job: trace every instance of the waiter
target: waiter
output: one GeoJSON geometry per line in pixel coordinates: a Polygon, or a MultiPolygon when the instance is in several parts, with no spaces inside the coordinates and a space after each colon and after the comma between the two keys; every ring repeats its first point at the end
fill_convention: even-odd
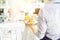
{"type": "Polygon", "coordinates": [[[39,18],[38,23],[38,32],[35,32],[35,33],[39,38],[41,40],[60,40],[60,0],[47,0],[50,2],[46,5],[44,6],[46,7],[42,8],[40,15],[39,13],[39,17],[38,20],[39,18]],[[42,25],[39,25],[40,24],[42,25]]]}

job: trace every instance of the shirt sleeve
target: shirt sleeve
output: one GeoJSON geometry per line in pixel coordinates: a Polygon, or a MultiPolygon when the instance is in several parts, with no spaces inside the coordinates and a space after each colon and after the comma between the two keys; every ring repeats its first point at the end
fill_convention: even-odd
{"type": "Polygon", "coordinates": [[[38,16],[38,22],[37,27],[38,25],[38,31],[35,33],[39,39],[41,39],[45,36],[47,28],[46,20],[43,14],[44,14],[42,10],[41,10],[38,16]]]}

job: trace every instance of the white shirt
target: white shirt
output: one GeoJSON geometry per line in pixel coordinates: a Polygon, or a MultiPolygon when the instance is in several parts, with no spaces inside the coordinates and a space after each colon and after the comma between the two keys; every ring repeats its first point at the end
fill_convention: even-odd
{"type": "Polygon", "coordinates": [[[42,23],[40,24],[42,25],[38,25],[39,30],[38,31],[36,34],[37,34],[40,39],[42,39],[45,35],[46,33],[46,36],[53,40],[58,40],[56,39],[60,38],[60,4],[57,4],[51,3],[49,4],[44,7],[39,15],[39,16],[38,20],[39,18],[38,24],[42,23]],[[42,15],[41,16],[41,14],[42,14],[42,15]]]}
{"type": "Polygon", "coordinates": [[[52,0],[52,2],[60,2],[60,0],[52,0]]]}

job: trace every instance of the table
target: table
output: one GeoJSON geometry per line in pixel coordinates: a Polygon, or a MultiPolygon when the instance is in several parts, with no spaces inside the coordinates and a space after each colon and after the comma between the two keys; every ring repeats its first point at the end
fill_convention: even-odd
{"type": "Polygon", "coordinates": [[[24,22],[17,22],[11,23],[7,22],[9,23],[1,23],[0,26],[0,39],[3,40],[22,40],[22,33],[24,30],[25,25],[24,22]]]}

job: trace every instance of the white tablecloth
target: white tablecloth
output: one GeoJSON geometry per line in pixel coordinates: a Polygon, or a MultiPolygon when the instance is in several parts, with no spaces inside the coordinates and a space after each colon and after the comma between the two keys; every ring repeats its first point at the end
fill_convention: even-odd
{"type": "Polygon", "coordinates": [[[12,23],[1,23],[0,26],[0,39],[3,40],[22,40],[22,33],[24,30],[25,25],[24,22],[16,22],[12,23]]]}
{"type": "MultiPolygon", "coordinates": [[[[28,31],[29,29],[27,31],[25,30],[26,32],[24,32],[25,26],[24,22],[13,22],[13,23],[9,23],[9,22],[8,23],[2,23],[0,24],[0,40],[23,40],[23,38],[26,38],[27,39],[27,36],[29,36],[28,40],[30,38],[31,39],[30,35],[33,37],[32,39],[34,39],[35,40],[36,39],[36,40],[39,40],[38,38],[33,36],[33,34],[32,33],[28,35],[23,35],[26,34],[27,31],[28,31]],[[37,39],[36,38],[37,38],[37,39]]],[[[30,31],[29,31],[30,32],[30,31]]]]}

